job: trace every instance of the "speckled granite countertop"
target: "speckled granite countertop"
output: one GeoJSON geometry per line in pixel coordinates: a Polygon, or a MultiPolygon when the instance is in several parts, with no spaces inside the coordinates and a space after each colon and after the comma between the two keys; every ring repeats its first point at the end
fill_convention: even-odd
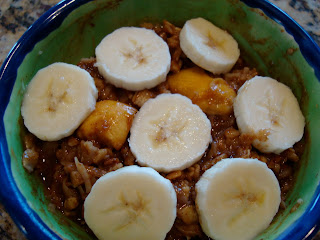
{"type": "MultiPolygon", "coordinates": [[[[48,9],[59,2],[61,0],[0,0],[0,64],[1,66],[6,56],[15,43],[33,22],[43,14],[48,9]]],[[[292,17],[311,35],[316,42],[320,45],[320,0],[269,0],[273,3],[289,14],[292,17]]],[[[24,240],[25,238],[12,221],[0,202],[0,240],[24,240]]],[[[320,233],[313,239],[316,240],[320,240],[320,233]]]]}

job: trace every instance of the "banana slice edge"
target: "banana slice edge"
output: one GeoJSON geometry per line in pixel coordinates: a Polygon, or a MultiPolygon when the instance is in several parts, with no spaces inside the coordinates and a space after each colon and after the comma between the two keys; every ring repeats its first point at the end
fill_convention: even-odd
{"type": "Polygon", "coordinates": [[[234,101],[234,112],[240,132],[257,136],[252,145],[262,152],[267,153],[274,153],[279,154],[283,151],[291,147],[303,137],[304,132],[305,120],[296,97],[294,95],[289,87],[278,81],[269,77],[256,76],[246,82],[238,91],[238,93],[234,101]]]}
{"type": "Polygon", "coordinates": [[[27,87],[21,106],[21,114],[24,120],[24,123],[28,130],[40,139],[46,141],[55,141],[71,135],[80,125],[83,120],[95,109],[96,100],[98,96],[98,92],[93,79],[88,72],[75,65],[61,62],[57,62],[39,70],[31,80],[27,87]]]}
{"type": "Polygon", "coordinates": [[[187,21],[184,25],[180,33],[180,45],[182,50],[190,60],[197,65],[215,74],[227,73],[234,66],[240,55],[240,52],[237,41],[227,32],[217,27],[212,23],[205,19],[201,18],[195,18],[187,21]]]}
{"type": "Polygon", "coordinates": [[[176,217],[176,208],[177,200],[175,191],[170,181],[161,176],[158,172],[151,168],[134,166],[127,166],[107,174],[98,179],[84,203],[84,216],[87,223],[99,239],[160,239],[164,239],[167,233],[171,229],[176,217]]]}
{"type": "Polygon", "coordinates": [[[156,98],[148,100],[140,109],[134,118],[130,131],[129,145],[132,152],[136,157],[139,165],[151,167],[159,171],[168,172],[176,170],[182,170],[190,166],[201,158],[212,139],[211,134],[211,124],[208,118],[198,106],[192,103],[190,99],[179,94],[159,94],[156,98]]]}
{"type": "Polygon", "coordinates": [[[278,211],[281,200],[281,195],[279,183],[273,172],[268,168],[266,164],[256,159],[228,158],[222,160],[205,172],[196,185],[196,205],[199,216],[200,223],[203,230],[209,237],[221,240],[233,239],[244,240],[252,239],[269,226],[278,211]],[[252,170],[256,171],[252,174],[252,170]]]}
{"type": "Polygon", "coordinates": [[[109,34],[100,42],[95,51],[97,61],[96,65],[99,71],[108,83],[109,82],[117,87],[135,91],[151,88],[165,81],[171,65],[171,57],[167,43],[152,30],[138,27],[122,27],[109,34]]]}

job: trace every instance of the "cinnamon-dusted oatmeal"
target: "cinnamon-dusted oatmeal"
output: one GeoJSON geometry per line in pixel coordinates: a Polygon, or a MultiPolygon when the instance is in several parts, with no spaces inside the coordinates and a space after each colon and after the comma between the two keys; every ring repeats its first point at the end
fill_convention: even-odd
{"type": "MultiPolygon", "coordinates": [[[[129,147],[128,138],[116,147],[109,142],[84,137],[78,129],[72,136],[52,142],[41,141],[29,133],[25,136],[25,151],[23,157],[23,164],[28,171],[33,171],[42,178],[46,189],[46,193],[51,202],[64,214],[80,224],[89,232],[83,217],[83,203],[95,182],[102,176],[123,167],[137,164],[136,160],[129,147]]],[[[212,142],[200,160],[188,168],[160,174],[170,180],[174,187],[177,197],[177,215],[174,225],[167,235],[166,240],[181,239],[208,239],[201,229],[195,203],[196,196],[195,185],[203,173],[224,158],[256,158],[265,163],[275,173],[281,188],[281,197],[284,204],[287,195],[294,183],[294,175],[304,147],[303,141],[296,143],[293,147],[286,150],[279,155],[271,153],[265,154],[252,147],[252,142],[258,137],[247,134],[240,134],[232,108],[232,100],[230,108],[223,113],[207,114],[211,124],[211,130],[212,142]]],[[[144,103],[162,93],[172,93],[168,80],[151,89],[138,91],[131,91],[115,87],[105,81],[95,66],[95,58],[81,60],[77,65],[90,73],[98,90],[98,102],[109,100],[120,102],[133,109],[139,110],[144,103]]],[[[181,29],[164,20],[160,26],[145,22],[142,26],[153,30],[168,44],[171,56],[171,65],[168,77],[187,69],[197,67],[185,55],[180,48],[179,39],[181,29]]],[[[240,58],[229,73],[214,74],[203,71],[211,78],[222,79],[235,94],[245,82],[258,74],[257,69],[250,69],[240,58]]]]}

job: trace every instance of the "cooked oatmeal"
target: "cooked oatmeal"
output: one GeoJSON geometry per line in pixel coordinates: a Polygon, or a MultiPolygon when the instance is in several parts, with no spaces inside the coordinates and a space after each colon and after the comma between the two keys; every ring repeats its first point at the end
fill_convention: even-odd
{"type": "MultiPolygon", "coordinates": [[[[118,151],[101,141],[91,141],[81,138],[77,130],[72,136],[53,142],[46,142],[38,139],[29,132],[24,136],[25,149],[22,159],[24,167],[30,172],[34,171],[36,175],[40,176],[44,184],[47,197],[63,214],[77,222],[89,232],[83,217],[83,203],[93,184],[102,176],[107,173],[126,166],[137,164],[134,156],[131,152],[127,140],[118,151]]],[[[201,159],[190,167],[186,169],[160,174],[172,182],[177,195],[177,217],[171,230],[167,235],[166,240],[189,239],[208,239],[201,229],[195,204],[195,184],[204,172],[223,158],[256,158],[265,163],[275,174],[280,184],[282,202],[281,207],[285,207],[286,196],[294,184],[294,175],[304,147],[302,140],[292,147],[279,154],[264,154],[252,147],[252,142],[257,136],[253,136],[239,132],[233,112],[225,115],[208,115],[211,125],[212,142],[201,159]]],[[[149,99],[153,98],[162,93],[168,93],[172,92],[167,81],[153,88],[135,92],[117,88],[105,82],[95,66],[95,58],[81,60],[77,65],[90,73],[98,90],[98,101],[113,100],[127,104],[138,109],[149,99]]],[[[195,66],[183,53],[179,44],[179,33],[181,29],[166,21],[160,25],[154,25],[150,23],[143,23],[143,27],[152,29],[168,43],[172,61],[169,75],[195,66]]],[[[236,92],[245,82],[258,74],[257,70],[249,67],[240,59],[229,73],[211,76],[224,79],[236,92]]],[[[268,134],[263,132],[259,136],[262,140],[268,134]]]]}

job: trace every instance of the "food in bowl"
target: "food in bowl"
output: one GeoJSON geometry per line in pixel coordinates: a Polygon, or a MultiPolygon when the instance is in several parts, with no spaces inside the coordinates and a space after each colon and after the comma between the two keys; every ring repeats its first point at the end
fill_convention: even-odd
{"type": "MultiPolygon", "coordinates": [[[[217,231],[211,232],[204,224],[212,222],[206,218],[205,204],[201,204],[197,198],[200,192],[207,193],[202,183],[204,173],[215,179],[217,175],[209,173],[226,161],[230,163],[239,158],[237,163],[241,166],[252,159],[255,170],[261,166],[273,183],[276,176],[276,184],[272,188],[274,203],[270,216],[260,225],[249,235],[245,235],[247,231],[237,232],[239,238],[250,239],[267,227],[280,205],[284,208],[284,200],[294,181],[293,173],[303,151],[303,142],[299,142],[303,133],[304,119],[296,102],[289,100],[290,105],[300,114],[296,124],[300,130],[289,147],[283,150],[266,148],[263,144],[276,132],[274,128],[249,131],[239,128],[238,117],[233,113],[234,101],[239,103],[239,115],[246,114],[249,110],[242,108],[246,101],[239,93],[253,86],[255,81],[263,80],[254,69],[248,68],[242,60],[231,56],[232,62],[222,61],[221,49],[230,41],[234,44],[234,38],[223,38],[216,42],[214,33],[218,30],[209,31],[208,42],[199,42],[208,46],[220,57],[207,60],[220,69],[214,73],[197,59],[193,60],[187,53],[197,41],[190,39],[185,50],[181,49],[179,38],[181,29],[164,20],[163,26],[145,23],[141,26],[154,30],[167,44],[171,56],[170,71],[166,78],[154,77],[145,81],[157,83],[151,88],[133,91],[131,86],[124,90],[126,80],[121,83],[122,88],[118,88],[108,82],[109,70],[94,58],[84,59],[77,65],[88,72],[93,78],[98,94],[96,107],[81,124],[74,122],[77,128],[73,134],[56,141],[43,141],[31,134],[27,134],[25,138],[26,149],[23,156],[23,164],[30,172],[34,171],[42,177],[47,190],[47,196],[56,207],[66,215],[86,227],[86,199],[92,199],[90,194],[112,175],[123,174],[122,171],[135,172],[130,166],[139,165],[158,170],[160,174],[153,171],[153,179],[170,180],[175,193],[176,205],[172,207],[173,196],[167,198],[171,207],[170,213],[177,217],[168,225],[171,220],[165,219],[166,227],[162,230],[160,238],[172,239],[187,238],[199,238],[216,237],[217,231]],[[200,140],[191,138],[201,132],[199,139],[205,139],[199,146],[199,152],[190,156],[186,153],[179,157],[180,152],[174,152],[174,145],[180,143],[185,147],[188,140],[192,139],[191,144],[197,144],[200,140]],[[157,159],[162,150],[152,159],[154,151],[159,145],[167,148],[168,154],[157,159]],[[191,117],[196,117],[186,136],[181,136],[191,117]],[[153,128],[154,135],[147,134],[143,136],[146,124],[153,128]],[[183,162],[178,166],[167,160],[170,157],[183,162]],[[145,158],[141,156],[140,149],[144,151],[152,150],[145,158]],[[177,100],[182,101],[182,107],[174,107],[177,100]],[[100,68],[105,70],[103,77],[100,68]],[[136,142],[136,138],[145,140],[136,142]],[[140,116],[143,121],[140,127],[140,116]],[[180,113],[181,108],[186,112],[180,113]],[[159,105],[153,105],[156,101],[159,105]]],[[[240,191],[237,198],[245,204],[245,211],[240,211],[240,216],[246,216],[247,208],[251,203],[265,207],[266,198],[253,196],[240,191]]],[[[136,48],[138,55],[132,55],[122,50],[122,55],[139,63],[134,68],[146,61],[142,56],[142,51],[133,37],[129,40],[136,48]]],[[[121,193],[120,202],[126,206],[131,205],[136,210],[130,213],[133,219],[139,219],[140,204],[136,205],[125,193],[121,193]]],[[[269,111],[278,100],[268,90],[266,95],[257,106],[269,111]]],[[[110,235],[110,231],[125,233],[126,224],[114,228],[106,226],[103,235],[92,226],[93,231],[100,239],[110,235]]],[[[268,116],[267,120],[277,127],[291,127],[283,122],[293,120],[284,116],[274,121],[274,115],[268,116]]],[[[57,104],[68,104],[68,85],[58,99],[57,104]]],[[[138,203],[144,202],[146,196],[136,191],[134,196],[138,199],[138,203]]],[[[238,184],[246,186],[247,174],[242,174],[238,184]]],[[[280,99],[280,109],[287,107],[287,102],[280,99]]],[[[203,19],[196,19],[196,27],[199,23],[209,24],[203,19]]],[[[108,215],[112,206],[100,210],[108,215]]],[[[186,32],[187,39],[198,32],[186,32]]],[[[221,30],[216,36],[229,34],[221,30]]],[[[137,78],[138,86],[146,83],[137,78]]],[[[146,223],[141,219],[143,228],[149,222],[147,217],[146,223]]],[[[166,72],[168,68],[166,63],[161,73],[166,72]]],[[[192,19],[187,26],[193,30],[192,19]]],[[[196,53],[208,53],[206,48],[196,53]]],[[[282,88],[282,85],[274,85],[275,89],[282,88]]],[[[129,180],[127,186],[134,188],[129,180]]],[[[190,151],[193,145],[184,148],[190,151]]],[[[156,211],[163,211],[160,205],[156,211]]],[[[96,96],[93,89],[91,98],[96,96]]],[[[100,207],[93,203],[88,206],[100,207]]],[[[232,218],[231,224],[238,222],[232,218]]],[[[153,222],[162,224],[161,220],[153,222]]],[[[131,231],[127,236],[135,232],[131,231]]]]}

